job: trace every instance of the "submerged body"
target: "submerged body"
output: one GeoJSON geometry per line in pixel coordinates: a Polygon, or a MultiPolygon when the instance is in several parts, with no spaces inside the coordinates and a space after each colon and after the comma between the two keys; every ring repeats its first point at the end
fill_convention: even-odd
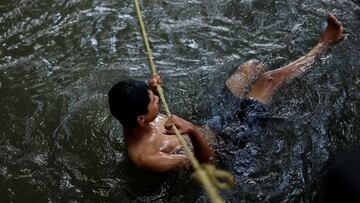
{"type": "Polygon", "coordinates": [[[148,124],[151,126],[151,131],[143,134],[138,139],[130,138],[131,136],[135,137],[136,135],[125,133],[125,141],[127,145],[128,153],[129,157],[133,160],[136,165],[141,168],[151,168],[151,166],[147,166],[149,161],[149,159],[162,160],[158,162],[163,166],[157,166],[164,169],[165,171],[169,169],[174,165],[177,167],[180,167],[188,165],[188,160],[185,155],[172,153],[180,144],[176,136],[177,135],[170,135],[166,134],[165,124],[168,119],[164,115],[160,114],[153,121],[148,124]]]}

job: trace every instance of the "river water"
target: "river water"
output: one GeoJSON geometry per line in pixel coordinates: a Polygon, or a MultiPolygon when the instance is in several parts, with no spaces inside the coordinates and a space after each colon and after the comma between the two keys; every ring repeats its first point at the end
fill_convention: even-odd
{"type": "MultiPolygon", "coordinates": [[[[250,137],[242,138],[241,144],[221,135],[215,147],[219,167],[230,171],[235,177],[235,187],[220,194],[228,202],[313,202],[322,200],[321,178],[326,168],[326,161],[359,142],[360,104],[360,61],[360,5],[359,1],[301,0],[270,1],[256,0],[182,0],[148,0],[141,3],[144,17],[158,71],[164,82],[164,87],[171,111],[201,125],[214,118],[226,78],[242,63],[251,58],[258,58],[271,69],[284,65],[307,52],[317,41],[320,31],[326,27],[326,14],[330,12],[335,14],[345,27],[344,39],[321,56],[306,73],[284,86],[275,94],[271,107],[271,114],[250,137]]],[[[0,202],[207,202],[206,193],[191,179],[188,171],[158,175],[148,174],[137,169],[128,159],[120,125],[109,113],[107,102],[107,90],[120,79],[132,78],[144,80],[149,76],[147,61],[132,1],[108,0],[1,0],[0,9],[0,202]]]]}

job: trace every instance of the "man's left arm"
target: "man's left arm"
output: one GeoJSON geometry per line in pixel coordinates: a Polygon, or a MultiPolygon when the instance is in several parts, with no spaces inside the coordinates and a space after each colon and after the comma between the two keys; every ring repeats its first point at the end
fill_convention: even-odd
{"type": "Polygon", "coordinates": [[[172,170],[177,168],[181,168],[189,165],[190,163],[188,158],[184,155],[178,154],[180,155],[175,155],[167,153],[159,152],[150,155],[146,153],[142,154],[137,162],[137,166],[143,169],[158,173],[160,173],[172,170]]]}
{"type": "Polygon", "coordinates": [[[173,123],[174,124],[182,135],[187,134],[188,134],[193,146],[194,150],[194,154],[195,156],[199,161],[201,163],[209,162],[210,159],[213,153],[208,144],[204,139],[200,132],[198,131],[197,127],[188,121],[185,120],[177,116],[173,115],[172,115],[165,124],[165,128],[167,129],[167,133],[170,134],[176,134],[172,131],[171,127],[173,123]]]}

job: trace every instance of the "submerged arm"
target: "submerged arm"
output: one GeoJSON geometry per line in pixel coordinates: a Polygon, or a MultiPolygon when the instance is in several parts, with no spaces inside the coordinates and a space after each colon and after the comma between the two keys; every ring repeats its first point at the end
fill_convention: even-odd
{"type": "Polygon", "coordinates": [[[180,168],[189,165],[189,161],[187,157],[183,155],[176,155],[160,152],[157,153],[152,155],[145,155],[141,157],[139,163],[137,164],[140,168],[148,170],[154,172],[159,173],[168,171],[176,168],[180,168]]]}

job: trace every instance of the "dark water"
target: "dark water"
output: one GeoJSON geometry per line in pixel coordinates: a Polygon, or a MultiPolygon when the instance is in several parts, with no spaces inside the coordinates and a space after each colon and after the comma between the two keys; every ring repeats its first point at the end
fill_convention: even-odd
{"type": "MultiPolygon", "coordinates": [[[[149,75],[146,57],[134,12],[132,1],[96,0],[47,0],[0,0],[0,202],[204,202],[207,196],[200,187],[190,179],[188,171],[161,175],[147,174],[136,169],[127,157],[125,146],[121,137],[121,127],[108,113],[106,92],[117,81],[127,78],[146,79],[149,75]]],[[[285,64],[307,52],[316,42],[320,32],[325,26],[326,14],[330,12],[335,14],[345,27],[345,39],[334,46],[314,64],[313,68],[278,91],[274,98],[270,118],[239,147],[223,137],[217,147],[219,165],[235,174],[236,184],[233,189],[221,193],[228,202],[256,202],[263,201],[280,202],[311,202],[321,200],[321,186],[320,179],[327,160],[353,145],[359,143],[360,81],[359,56],[360,30],[360,10],[359,1],[309,1],[215,0],[167,1],[142,1],[143,13],[159,72],[164,80],[164,86],[172,111],[201,125],[212,117],[217,107],[216,101],[223,90],[225,80],[237,66],[251,58],[258,58],[272,69],[285,64]]]]}

